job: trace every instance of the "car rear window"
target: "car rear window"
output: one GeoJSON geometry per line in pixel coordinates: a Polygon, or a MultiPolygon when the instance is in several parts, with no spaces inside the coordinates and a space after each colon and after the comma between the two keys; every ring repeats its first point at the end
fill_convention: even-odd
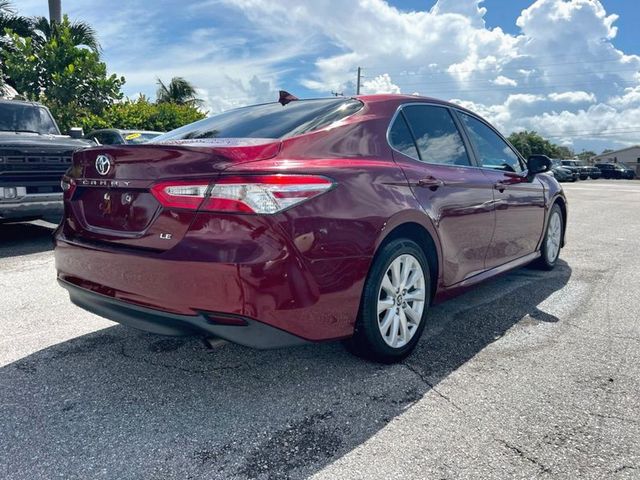
{"type": "Polygon", "coordinates": [[[307,133],[327,126],[359,111],[363,105],[359,100],[342,98],[334,99],[300,100],[291,102],[283,106],[279,103],[271,103],[234,109],[182,127],[155,138],[151,143],[157,143],[168,141],[195,139],[232,138],[260,138],[279,139],[307,133]]]}

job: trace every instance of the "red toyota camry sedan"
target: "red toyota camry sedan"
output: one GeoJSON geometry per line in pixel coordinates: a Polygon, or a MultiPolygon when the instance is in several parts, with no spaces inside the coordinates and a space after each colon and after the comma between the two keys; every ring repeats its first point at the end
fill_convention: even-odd
{"type": "Polygon", "coordinates": [[[547,270],[554,267],[563,244],[568,205],[560,185],[548,173],[550,160],[536,155],[527,161],[484,119],[458,106],[429,98],[395,95],[374,95],[345,98],[283,101],[235,109],[169,132],[146,144],[100,147],[75,152],[72,166],[63,179],[65,217],[57,231],[55,255],[58,279],[76,305],[109,319],[158,334],[214,336],[248,346],[265,348],[341,339],[355,352],[386,363],[402,359],[414,349],[428,320],[430,306],[488,278],[534,261],[547,270]]]}

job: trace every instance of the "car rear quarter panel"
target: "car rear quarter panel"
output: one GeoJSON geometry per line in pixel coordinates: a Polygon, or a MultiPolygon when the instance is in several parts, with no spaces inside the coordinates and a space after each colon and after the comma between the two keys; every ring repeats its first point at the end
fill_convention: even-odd
{"type": "MultiPolygon", "coordinates": [[[[283,327],[296,323],[304,330],[306,339],[320,330],[322,338],[337,338],[351,335],[357,316],[364,283],[374,255],[383,238],[396,226],[410,221],[425,223],[427,217],[419,213],[420,208],[413,195],[402,172],[385,149],[374,151],[368,150],[364,149],[369,155],[356,158],[312,158],[302,159],[298,153],[295,161],[285,158],[256,162],[232,168],[255,174],[277,171],[323,175],[335,181],[335,187],[329,192],[271,218],[273,228],[281,232],[279,244],[273,243],[274,251],[267,255],[274,260],[259,259],[248,265],[245,259],[238,258],[244,287],[246,315],[283,327]]],[[[204,238],[218,237],[215,217],[207,218],[203,213],[191,229],[200,229],[204,238]]],[[[285,145],[282,155],[295,157],[285,145]]],[[[318,152],[305,148],[304,152],[318,152]]]]}

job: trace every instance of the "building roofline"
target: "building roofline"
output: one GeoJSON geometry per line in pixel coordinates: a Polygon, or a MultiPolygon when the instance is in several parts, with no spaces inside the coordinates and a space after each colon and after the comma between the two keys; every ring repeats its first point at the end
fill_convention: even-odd
{"type": "Polygon", "coordinates": [[[600,154],[593,157],[591,158],[600,158],[613,155],[631,150],[636,149],[640,149],[640,145],[635,145],[621,149],[609,152],[600,154]]]}

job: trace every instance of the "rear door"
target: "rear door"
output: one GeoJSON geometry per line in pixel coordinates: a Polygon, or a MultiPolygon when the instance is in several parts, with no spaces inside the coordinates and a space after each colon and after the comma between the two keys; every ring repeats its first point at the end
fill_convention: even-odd
{"type": "Polygon", "coordinates": [[[543,183],[536,176],[530,182],[526,176],[526,164],[506,141],[490,126],[478,118],[459,111],[458,116],[465,128],[482,171],[492,183],[496,209],[496,223],[494,236],[486,258],[486,267],[492,268],[524,256],[535,251],[543,231],[546,211],[543,183]]]}
{"type": "Polygon", "coordinates": [[[446,285],[452,285],[485,270],[484,260],[493,234],[494,218],[492,183],[480,170],[473,165],[468,146],[462,136],[451,111],[446,107],[435,105],[411,104],[403,107],[396,116],[390,129],[389,140],[394,150],[394,158],[404,171],[418,201],[434,223],[440,239],[443,256],[443,280],[446,285]]]}

